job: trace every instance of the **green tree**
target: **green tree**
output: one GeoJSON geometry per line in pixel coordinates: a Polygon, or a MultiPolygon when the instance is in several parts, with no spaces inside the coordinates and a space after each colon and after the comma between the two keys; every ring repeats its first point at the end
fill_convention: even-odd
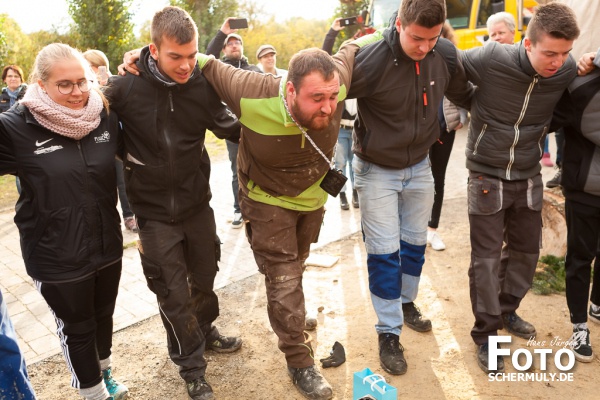
{"type": "Polygon", "coordinates": [[[199,36],[198,45],[200,51],[204,51],[209,43],[221,26],[224,20],[228,17],[233,17],[237,16],[239,2],[236,0],[170,0],[171,5],[178,6],[186,10],[192,17],[198,27],[199,36]]]}
{"type": "Polygon", "coordinates": [[[113,72],[121,61],[123,53],[133,47],[134,42],[133,25],[130,10],[132,0],[68,0],[69,6],[69,13],[74,20],[79,37],[78,46],[82,51],[89,49],[97,49],[102,51],[107,55],[113,72]]]}
{"type": "MultiPolygon", "coordinates": [[[[368,9],[370,1],[368,0],[356,0],[352,1],[341,1],[340,4],[335,11],[335,15],[332,21],[336,18],[360,17],[362,12],[368,9]]],[[[336,44],[334,46],[334,53],[344,41],[352,38],[356,35],[361,35],[362,31],[364,27],[361,22],[361,18],[359,18],[359,23],[355,25],[351,25],[346,27],[340,31],[336,40],[336,44]]]]}

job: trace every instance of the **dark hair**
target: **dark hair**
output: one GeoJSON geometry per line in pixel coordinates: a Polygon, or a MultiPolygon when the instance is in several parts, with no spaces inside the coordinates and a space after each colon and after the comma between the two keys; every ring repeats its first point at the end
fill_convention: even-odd
{"type": "Polygon", "coordinates": [[[577,20],[575,15],[571,8],[566,5],[559,3],[551,3],[537,7],[530,23],[527,28],[526,37],[535,45],[544,33],[554,38],[563,39],[571,41],[579,37],[580,31],[577,24],[577,20]]]}
{"type": "Polygon", "coordinates": [[[326,52],[317,48],[310,48],[308,49],[302,50],[293,55],[289,63],[289,67],[288,71],[287,80],[293,84],[297,92],[299,92],[302,84],[303,78],[313,72],[319,72],[325,80],[329,80],[333,78],[337,68],[331,56],[326,52]]]}
{"type": "Polygon", "coordinates": [[[172,6],[168,6],[154,14],[151,25],[151,39],[158,49],[164,36],[165,37],[173,39],[179,44],[186,44],[197,38],[198,34],[197,26],[189,14],[184,10],[178,7],[172,6]]]}
{"type": "Polygon", "coordinates": [[[446,17],[446,6],[444,0],[403,0],[399,10],[399,15],[402,26],[405,27],[413,23],[426,28],[432,28],[437,25],[445,23],[446,17]]]}
{"type": "Polygon", "coordinates": [[[9,65],[4,67],[2,74],[2,81],[5,81],[7,75],[10,70],[12,70],[17,73],[20,77],[21,81],[24,82],[24,80],[23,75],[24,75],[23,71],[19,66],[15,65],[9,65]]]}

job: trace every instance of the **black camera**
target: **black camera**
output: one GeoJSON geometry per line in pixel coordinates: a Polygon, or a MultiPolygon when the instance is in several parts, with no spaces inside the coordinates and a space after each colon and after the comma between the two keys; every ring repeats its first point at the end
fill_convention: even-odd
{"type": "Polygon", "coordinates": [[[327,173],[321,182],[320,187],[326,192],[332,196],[337,197],[346,182],[348,178],[344,176],[341,170],[337,169],[329,169],[327,173]]]}

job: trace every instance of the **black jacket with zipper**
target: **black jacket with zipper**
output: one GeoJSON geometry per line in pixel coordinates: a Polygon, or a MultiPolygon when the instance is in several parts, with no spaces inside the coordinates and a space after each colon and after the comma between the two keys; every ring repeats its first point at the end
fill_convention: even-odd
{"type": "Polygon", "coordinates": [[[532,66],[523,43],[511,45],[491,42],[482,47],[471,49],[462,53],[462,62],[468,77],[477,87],[472,103],[466,150],[466,165],[469,170],[486,174],[507,180],[522,180],[530,178],[540,173],[541,167],[539,162],[543,154],[544,143],[552,117],[552,111],[569,84],[576,76],[576,63],[571,55],[554,75],[547,78],[541,77],[532,66]]]}
{"type": "Polygon", "coordinates": [[[123,242],[117,205],[115,157],[118,151],[120,137],[117,114],[103,111],[100,126],[78,141],[57,134],[41,126],[25,106],[18,105],[0,116],[0,174],[16,174],[20,178],[22,191],[16,206],[15,222],[19,230],[22,253],[27,272],[32,278],[42,282],[56,283],[77,281],[93,275],[98,270],[120,260],[123,252],[123,242]]]}
{"type": "Polygon", "coordinates": [[[468,109],[473,89],[467,79],[458,58],[458,52],[452,43],[445,39],[439,39],[435,47],[421,61],[413,61],[401,48],[397,30],[393,24],[382,33],[378,33],[358,39],[358,41],[372,40],[371,44],[363,45],[357,54],[348,98],[358,98],[358,115],[354,122],[353,151],[359,158],[384,167],[402,169],[416,164],[427,157],[430,147],[439,138],[438,106],[445,95],[456,104],[468,109]]]}
{"type": "Polygon", "coordinates": [[[133,212],[140,218],[168,222],[178,222],[198,212],[208,205],[211,195],[209,184],[210,172],[210,161],[204,145],[206,129],[211,130],[217,137],[235,142],[239,141],[240,126],[236,117],[231,114],[221,102],[216,93],[196,65],[192,77],[184,84],[170,85],[156,78],[148,66],[149,49],[145,46],[137,63],[141,75],[112,76],[105,92],[111,103],[111,107],[117,111],[124,131],[125,153],[123,157],[127,195],[133,212]]]}

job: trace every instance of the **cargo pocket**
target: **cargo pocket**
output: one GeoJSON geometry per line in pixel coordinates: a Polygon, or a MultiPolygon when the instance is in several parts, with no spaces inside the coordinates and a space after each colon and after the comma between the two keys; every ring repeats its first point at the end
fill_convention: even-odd
{"type": "Polygon", "coordinates": [[[468,189],[468,212],[472,215],[489,215],[494,214],[501,210],[502,206],[502,183],[500,179],[484,175],[471,173],[469,178],[468,189]]]}
{"type": "Polygon", "coordinates": [[[533,211],[541,211],[543,204],[543,194],[544,188],[541,174],[528,179],[527,200],[528,208],[533,211]]]}
{"type": "Polygon", "coordinates": [[[144,274],[146,278],[149,289],[158,296],[163,298],[167,297],[169,292],[168,288],[166,284],[161,278],[162,274],[160,265],[150,260],[144,254],[140,253],[141,262],[144,274]]]}

